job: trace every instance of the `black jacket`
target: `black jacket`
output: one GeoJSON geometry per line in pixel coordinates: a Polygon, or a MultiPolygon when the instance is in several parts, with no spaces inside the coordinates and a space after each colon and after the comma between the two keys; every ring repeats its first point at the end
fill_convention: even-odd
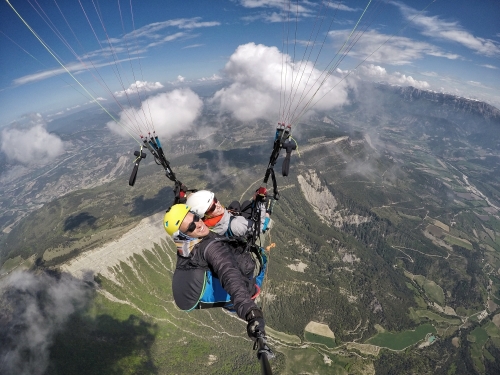
{"type": "Polygon", "coordinates": [[[236,239],[229,239],[211,232],[198,243],[194,247],[188,258],[177,255],[177,264],[172,283],[174,299],[178,307],[184,310],[191,309],[199,299],[203,284],[206,270],[210,270],[214,276],[220,280],[222,286],[230,296],[236,312],[243,320],[252,309],[259,309],[251,298],[255,291],[255,281],[254,276],[255,262],[250,253],[245,251],[245,246],[236,239]]]}

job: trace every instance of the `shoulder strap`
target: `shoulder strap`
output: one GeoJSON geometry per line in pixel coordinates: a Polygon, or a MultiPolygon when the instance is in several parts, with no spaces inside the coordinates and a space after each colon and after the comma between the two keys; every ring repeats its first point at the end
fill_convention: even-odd
{"type": "Polygon", "coordinates": [[[225,236],[228,237],[233,237],[234,235],[234,234],[231,228],[231,223],[235,216],[231,215],[229,219],[228,228],[225,233],[225,236]]]}

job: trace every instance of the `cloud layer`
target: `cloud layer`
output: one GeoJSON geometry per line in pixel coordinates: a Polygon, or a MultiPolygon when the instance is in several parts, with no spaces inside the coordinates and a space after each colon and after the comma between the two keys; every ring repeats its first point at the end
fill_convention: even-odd
{"type": "MultiPolygon", "coordinates": [[[[374,30],[371,30],[364,33],[351,50],[350,49],[349,55],[362,60],[366,58],[368,62],[383,63],[394,65],[405,65],[410,64],[416,60],[421,59],[427,56],[443,57],[452,60],[458,59],[460,55],[448,53],[429,43],[417,41],[409,38],[382,34],[374,30]]],[[[350,33],[349,29],[339,30],[329,32],[329,36],[331,37],[335,44],[341,45],[346,40],[350,33]]]]}

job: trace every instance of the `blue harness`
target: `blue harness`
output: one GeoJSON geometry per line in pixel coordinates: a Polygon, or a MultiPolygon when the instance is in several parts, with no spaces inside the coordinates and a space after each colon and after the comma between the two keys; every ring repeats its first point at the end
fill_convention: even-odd
{"type": "MultiPolygon", "coordinates": [[[[201,309],[215,307],[223,307],[227,309],[231,309],[233,305],[232,304],[230,295],[223,289],[219,279],[213,276],[211,270],[206,270],[203,290],[199,302],[193,309],[201,309]]],[[[255,280],[257,286],[261,289],[267,266],[267,257],[263,249],[259,248],[261,263],[261,269],[255,280]]]]}

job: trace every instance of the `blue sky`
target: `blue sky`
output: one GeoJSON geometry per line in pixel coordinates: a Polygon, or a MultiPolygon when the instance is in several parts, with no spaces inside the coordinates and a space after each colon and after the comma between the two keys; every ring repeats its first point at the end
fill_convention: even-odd
{"type": "MultiPolygon", "coordinates": [[[[231,95],[244,90],[262,80],[261,87],[266,87],[271,79],[280,79],[278,71],[269,68],[277,59],[276,51],[258,46],[275,47],[294,61],[309,60],[320,72],[334,67],[333,75],[350,77],[344,80],[364,79],[418,87],[483,100],[500,108],[500,4],[499,0],[466,1],[460,0],[448,1],[404,0],[400,1],[356,0],[339,2],[263,0],[172,1],[158,0],[132,1],[132,13],[129,1],[65,0],[8,0],[73,75],[94,97],[111,102],[111,92],[119,99],[126,89],[138,91],[131,83],[138,81],[140,90],[151,92],[167,91],[179,84],[186,85],[225,79],[234,89],[219,94],[215,101],[224,109],[233,109],[240,119],[249,119],[242,106],[254,97],[251,93],[236,100],[231,95]],[[341,48],[367,6],[369,5],[357,29],[348,42],[357,41],[340,63],[336,51],[347,52],[349,44],[341,48]],[[316,44],[310,55],[304,55],[304,48],[311,35],[316,35],[316,44]]],[[[92,99],[64,70],[21,21],[6,1],[1,1],[0,9],[0,127],[30,114],[39,113],[46,117],[76,107],[81,108],[92,99]]],[[[251,103],[249,111],[255,111],[260,103],[251,103]]],[[[344,100],[339,93],[337,105],[344,100]]]]}

